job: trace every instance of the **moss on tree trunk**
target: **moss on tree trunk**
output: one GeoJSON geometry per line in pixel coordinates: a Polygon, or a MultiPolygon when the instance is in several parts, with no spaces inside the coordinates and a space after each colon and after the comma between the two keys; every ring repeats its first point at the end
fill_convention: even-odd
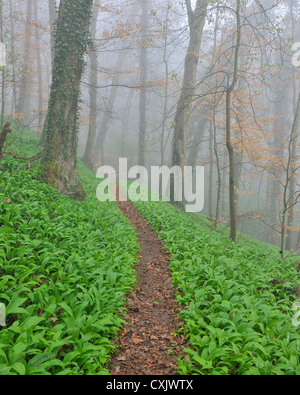
{"type": "Polygon", "coordinates": [[[84,55],[87,50],[93,0],[61,0],[55,36],[55,49],[53,67],[53,74],[47,118],[45,153],[43,160],[45,177],[48,183],[52,185],[62,193],[79,200],[84,200],[85,194],[78,180],[76,164],[78,125],[78,110],[81,78],[84,68],[84,55]]]}

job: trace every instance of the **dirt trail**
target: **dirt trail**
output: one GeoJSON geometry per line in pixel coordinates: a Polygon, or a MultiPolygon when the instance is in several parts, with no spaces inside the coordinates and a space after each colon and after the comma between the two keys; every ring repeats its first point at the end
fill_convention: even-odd
{"type": "Polygon", "coordinates": [[[178,306],[175,300],[175,293],[171,283],[171,274],[169,268],[169,258],[157,236],[146,222],[139,214],[131,202],[118,202],[120,209],[129,220],[138,234],[140,246],[140,261],[136,266],[138,283],[134,291],[132,291],[127,300],[128,310],[127,322],[119,336],[118,343],[118,353],[112,360],[111,375],[176,375],[177,357],[186,346],[184,335],[173,337],[173,333],[178,330],[180,323],[176,313],[178,306]],[[170,349],[174,350],[171,355],[167,355],[170,349]]]}

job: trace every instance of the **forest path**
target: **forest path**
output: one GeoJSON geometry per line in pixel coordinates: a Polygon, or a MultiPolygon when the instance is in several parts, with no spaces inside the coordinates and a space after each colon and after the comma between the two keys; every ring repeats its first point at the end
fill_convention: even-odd
{"type": "Polygon", "coordinates": [[[128,202],[118,202],[119,207],[135,229],[139,238],[140,250],[140,262],[136,264],[137,278],[137,286],[129,295],[127,301],[127,322],[119,336],[118,343],[118,353],[112,358],[111,375],[177,375],[177,358],[186,346],[184,335],[175,336],[171,335],[181,326],[176,312],[179,308],[175,296],[175,291],[171,284],[172,278],[169,268],[169,255],[164,251],[162,243],[149,225],[140,215],[132,203],[128,202]],[[174,350],[171,356],[167,354],[170,349],[174,350]]]}

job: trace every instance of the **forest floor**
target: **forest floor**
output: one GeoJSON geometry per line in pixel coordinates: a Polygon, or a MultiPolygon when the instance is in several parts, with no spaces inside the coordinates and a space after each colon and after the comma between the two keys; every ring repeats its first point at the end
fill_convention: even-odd
{"type": "Polygon", "coordinates": [[[181,325],[177,314],[179,307],[176,301],[175,291],[172,285],[172,277],[169,267],[169,260],[170,256],[164,249],[162,243],[147,222],[142,218],[137,210],[131,202],[118,202],[119,207],[135,229],[138,236],[140,247],[140,259],[136,266],[137,278],[137,285],[127,298],[127,322],[119,336],[118,343],[118,353],[112,358],[111,375],[175,375],[179,373],[177,369],[178,364],[177,359],[187,345],[184,336],[177,332],[181,325]]]}

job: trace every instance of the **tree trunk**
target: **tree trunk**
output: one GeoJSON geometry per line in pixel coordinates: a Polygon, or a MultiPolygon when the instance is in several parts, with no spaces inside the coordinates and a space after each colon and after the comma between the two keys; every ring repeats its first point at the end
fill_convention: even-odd
{"type": "Polygon", "coordinates": [[[214,170],[214,149],[213,151],[214,145],[213,143],[214,139],[214,126],[212,120],[210,121],[209,132],[209,152],[210,156],[209,171],[209,217],[213,219],[213,198],[214,170]]]}
{"type": "Polygon", "coordinates": [[[126,152],[126,137],[130,115],[132,103],[134,96],[134,91],[130,91],[130,93],[129,93],[126,105],[125,110],[124,118],[121,131],[121,157],[124,158],[127,154],[128,156],[128,152],[126,152]]]}
{"type": "MultiPolygon", "coordinates": [[[[5,103],[5,67],[2,67],[1,70],[1,80],[2,78],[1,85],[2,83],[1,90],[1,115],[0,130],[2,130],[4,123],[5,103]]],[[[3,15],[2,0],[0,0],[0,42],[3,42],[3,15]]]]}
{"type": "Polygon", "coordinates": [[[55,36],[54,31],[55,33],[55,25],[57,18],[56,0],[48,0],[49,17],[50,27],[50,36],[51,56],[51,63],[53,66],[54,54],[54,50],[55,36]]]}
{"type": "Polygon", "coordinates": [[[53,73],[48,112],[47,130],[45,152],[43,163],[45,167],[44,171],[47,182],[55,187],[62,193],[79,200],[84,199],[85,194],[78,180],[76,165],[78,120],[78,107],[80,84],[84,66],[84,58],[87,48],[93,0],[61,0],[60,5],[57,26],[53,73]]]}
{"type": "MultiPolygon", "coordinates": [[[[57,20],[57,17],[56,0],[48,0],[49,17],[50,33],[50,37],[51,57],[51,68],[53,74],[54,49],[55,41],[55,24],[57,20]]],[[[45,145],[46,135],[48,116],[48,113],[45,118],[43,127],[42,134],[40,141],[40,145],[45,145]]]]}
{"type": "MultiPolygon", "coordinates": [[[[90,89],[89,93],[90,97],[90,106],[89,123],[89,127],[88,136],[84,156],[84,160],[87,166],[91,169],[93,169],[93,155],[96,136],[97,126],[98,105],[97,100],[98,71],[98,62],[97,53],[95,47],[89,53],[91,70],[90,83],[90,89]]],[[[95,41],[100,1],[98,0],[95,4],[93,12],[93,17],[91,27],[91,39],[95,41]]]]}
{"type": "Polygon", "coordinates": [[[287,220],[286,217],[297,203],[298,199],[295,197],[294,184],[293,187],[293,193],[291,197],[291,183],[294,182],[294,178],[296,177],[295,160],[295,154],[294,150],[297,143],[299,134],[300,118],[300,94],[299,94],[296,108],[294,118],[293,126],[289,137],[288,156],[283,195],[283,208],[281,218],[281,252],[282,260],[284,257],[285,240],[286,230],[286,224],[287,220]]]}
{"type": "Polygon", "coordinates": [[[138,148],[139,158],[138,163],[141,167],[145,165],[146,136],[146,93],[147,71],[147,40],[148,18],[148,13],[147,0],[142,0],[142,12],[141,19],[142,33],[141,42],[140,65],[141,72],[140,79],[141,86],[140,91],[140,104],[139,102],[140,119],[138,148]]]}
{"type": "Polygon", "coordinates": [[[232,142],[231,129],[231,97],[236,85],[238,78],[239,55],[241,40],[241,23],[240,18],[241,0],[237,0],[236,16],[237,24],[237,42],[235,47],[234,62],[233,79],[226,92],[226,145],[228,153],[229,159],[229,196],[230,218],[230,238],[234,241],[236,241],[237,224],[236,209],[235,184],[235,164],[234,151],[232,142]]]}
{"type": "MultiPolygon", "coordinates": [[[[191,2],[190,0],[186,0],[186,4],[188,15],[190,31],[190,38],[189,45],[185,60],[185,64],[183,82],[181,93],[177,106],[175,120],[172,162],[173,166],[179,166],[183,170],[186,159],[186,143],[188,127],[188,123],[190,115],[191,106],[195,91],[196,76],[199,59],[199,55],[201,44],[203,31],[205,23],[208,1],[206,0],[197,0],[195,11],[192,10],[191,2]]],[[[179,205],[184,206],[184,203],[179,202],[179,205]]],[[[173,192],[173,187],[171,189],[173,192]]]]}
{"type": "Polygon", "coordinates": [[[31,82],[30,57],[31,35],[32,9],[32,0],[27,0],[26,23],[25,39],[24,58],[23,56],[24,69],[21,82],[21,87],[19,95],[18,109],[18,113],[23,114],[23,123],[25,124],[29,119],[28,115],[30,106],[30,93],[32,81],[31,82]]]}
{"type": "Polygon", "coordinates": [[[36,0],[33,4],[34,14],[35,28],[36,42],[36,51],[37,67],[38,89],[38,128],[39,132],[41,131],[43,120],[43,84],[42,73],[41,54],[40,47],[39,34],[38,23],[39,25],[38,14],[37,3],[36,0]]]}
{"type": "Polygon", "coordinates": [[[163,61],[165,68],[165,79],[164,98],[164,102],[163,119],[161,136],[160,140],[161,160],[160,158],[161,165],[162,167],[165,163],[165,133],[167,117],[168,99],[169,76],[169,65],[167,57],[168,40],[169,26],[169,18],[170,4],[170,0],[168,0],[167,7],[165,22],[164,29],[164,48],[163,61]]]}
{"type": "MultiPolygon", "coordinates": [[[[108,109],[103,115],[103,116],[96,139],[94,152],[93,157],[94,158],[93,162],[95,168],[99,167],[100,163],[104,165],[104,145],[111,118],[111,115],[108,109]]],[[[111,91],[110,89],[109,102],[110,109],[112,110],[118,91],[118,84],[120,77],[120,68],[124,61],[126,54],[126,50],[121,50],[118,59],[116,66],[116,70],[113,77],[111,91]]]]}
{"type": "MultiPolygon", "coordinates": [[[[11,44],[11,57],[13,64],[14,65],[15,65],[16,58],[15,51],[15,34],[13,16],[13,7],[12,0],[10,0],[9,4],[10,8],[10,24],[11,44]]],[[[14,66],[12,70],[12,100],[11,113],[14,114],[17,110],[17,99],[16,78],[16,71],[14,66]]]]}
{"type": "MultiPolygon", "coordinates": [[[[297,143],[298,139],[293,137],[291,152],[291,172],[293,175],[291,178],[289,186],[289,199],[292,200],[295,194],[296,183],[295,176],[295,163],[297,148],[297,143]]],[[[286,250],[292,250],[292,243],[293,233],[292,229],[294,221],[294,206],[292,206],[289,213],[287,220],[286,241],[286,250]]],[[[294,13],[293,0],[290,0],[290,14],[292,29],[292,37],[295,37],[295,20],[294,13]]],[[[293,94],[293,107],[294,117],[296,116],[297,106],[297,101],[296,94],[297,88],[295,79],[293,79],[293,88],[292,86],[293,94]]],[[[300,132],[298,123],[295,132],[298,136],[300,132]]]]}
{"type": "Polygon", "coordinates": [[[12,130],[10,126],[10,122],[7,122],[4,126],[0,134],[0,159],[2,158],[3,154],[3,148],[6,141],[6,140],[8,133],[12,133],[12,130]]]}

